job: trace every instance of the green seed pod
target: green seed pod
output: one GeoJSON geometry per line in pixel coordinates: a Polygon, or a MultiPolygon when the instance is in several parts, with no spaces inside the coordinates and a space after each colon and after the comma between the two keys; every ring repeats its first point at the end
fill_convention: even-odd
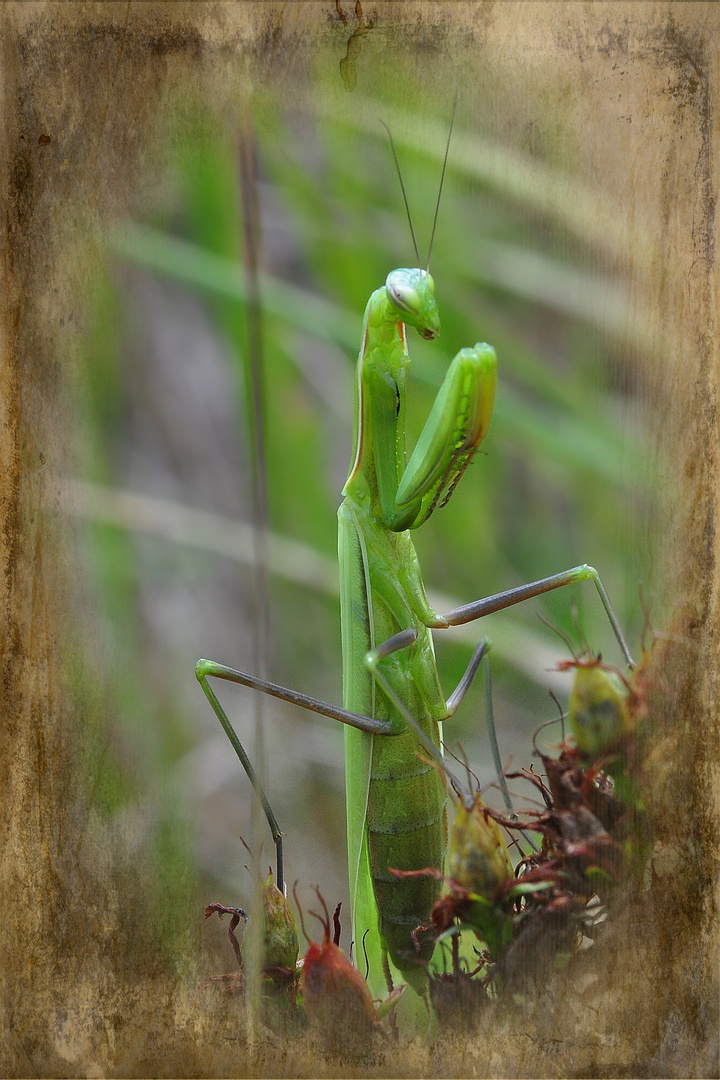
{"type": "Polygon", "coordinates": [[[263,969],[274,968],[286,968],[294,973],[299,950],[295,919],[285,897],[274,884],[273,877],[270,873],[263,887],[263,969]]]}
{"type": "Polygon", "coordinates": [[[601,757],[618,744],[632,729],[632,723],[627,704],[628,691],[620,679],[611,671],[601,666],[599,660],[591,663],[579,663],[576,667],[575,679],[569,701],[569,720],[577,748],[584,757],[593,761],[601,757]]]}
{"type": "Polygon", "coordinates": [[[498,824],[488,813],[484,803],[478,793],[470,810],[462,802],[458,804],[450,836],[448,852],[448,876],[470,892],[490,900],[498,893],[508,876],[512,876],[513,870],[507,846],[498,824]]]}

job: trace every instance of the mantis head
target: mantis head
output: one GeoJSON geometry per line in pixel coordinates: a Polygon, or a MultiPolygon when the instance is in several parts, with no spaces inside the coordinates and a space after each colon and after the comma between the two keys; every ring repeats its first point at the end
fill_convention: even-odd
{"type": "Polygon", "coordinates": [[[402,268],[392,271],[388,276],[385,283],[388,299],[398,311],[401,319],[405,324],[414,327],[424,339],[432,340],[440,334],[440,322],[435,295],[434,281],[429,272],[416,268],[402,268]]]}

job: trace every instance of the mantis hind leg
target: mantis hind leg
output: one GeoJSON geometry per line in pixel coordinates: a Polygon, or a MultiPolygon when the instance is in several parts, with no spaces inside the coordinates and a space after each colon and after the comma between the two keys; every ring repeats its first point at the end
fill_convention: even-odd
{"type": "Polygon", "coordinates": [[[629,667],[633,669],[636,665],[628,646],[606,589],[596,569],[586,563],[569,570],[457,607],[441,616],[438,621],[438,628],[462,625],[547,592],[573,584],[589,580],[593,582],[624,657],[629,667]]]}
{"type": "Polygon", "coordinates": [[[248,778],[262,805],[276,848],[276,886],[284,895],[284,871],[282,834],[261,783],[249,758],[223,708],[208,682],[208,675],[216,673],[206,667],[212,662],[201,660],[196,664],[196,676],[209,702],[239,759],[248,778]]]}
{"type": "MultiPolygon", "coordinates": [[[[459,606],[440,616],[430,626],[439,630],[465,624],[547,592],[590,579],[595,586],[621,650],[630,669],[636,666],[607,592],[597,571],[586,563],[569,570],[478,600],[459,606]]],[[[414,644],[418,637],[417,632],[411,628],[397,633],[367,653],[365,659],[366,665],[405,720],[417,731],[417,725],[407,709],[384,675],[379,664],[383,658],[414,644]]],[[[446,712],[438,720],[446,719],[457,710],[491,644],[485,637],[478,644],[463,676],[446,703],[446,712]]],[[[429,749],[424,736],[421,741],[429,749]]]]}
{"type": "Polygon", "coordinates": [[[195,673],[203,691],[238,757],[247,776],[260,801],[275,843],[277,868],[276,883],[282,893],[284,880],[282,834],[266,795],[252,764],[226,713],[209,683],[209,678],[216,678],[249,687],[320,714],[325,715],[370,734],[390,734],[390,724],[342,708],[207,659],[199,659],[196,665],[195,673]]]}
{"type": "MultiPolygon", "coordinates": [[[[445,629],[470,622],[552,590],[588,580],[593,582],[626,662],[631,669],[636,666],[606,589],[597,571],[586,563],[569,570],[457,607],[439,617],[434,629],[445,629]]],[[[437,720],[447,719],[454,714],[465,696],[480,666],[484,666],[485,677],[486,713],[491,747],[496,772],[508,813],[515,816],[500,757],[494,720],[488,653],[492,643],[484,637],[478,644],[462,678],[446,703],[446,714],[437,720]]],[[[458,783],[436,749],[429,741],[384,675],[379,664],[382,658],[412,645],[417,638],[416,631],[409,629],[395,635],[366,654],[366,664],[404,720],[414,729],[424,747],[443,768],[456,791],[460,792],[458,783]]]]}

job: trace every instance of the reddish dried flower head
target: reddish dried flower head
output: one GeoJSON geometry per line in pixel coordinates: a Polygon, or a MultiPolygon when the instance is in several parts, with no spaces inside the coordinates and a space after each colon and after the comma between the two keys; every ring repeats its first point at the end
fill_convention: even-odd
{"type": "Polygon", "coordinates": [[[375,1017],[373,1001],[367,982],[339,947],[325,937],[321,945],[311,943],[303,963],[301,985],[306,1013],[311,1024],[329,1032],[336,1026],[349,1028],[353,1033],[371,1032],[375,1017]]]}
{"type": "Polygon", "coordinates": [[[375,1011],[372,996],[366,981],[335,942],[330,940],[330,921],[326,905],[320,891],[315,889],[325,912],[325,919],[311,911],[320,920],[324,930],[322,944],[311,942],[303,962],[300,982],[305,1010],[309,1023],[325,1041],[341,1050],[356,1051],[359,1046],[369,1047],[375,1020],[375,1011]]]}

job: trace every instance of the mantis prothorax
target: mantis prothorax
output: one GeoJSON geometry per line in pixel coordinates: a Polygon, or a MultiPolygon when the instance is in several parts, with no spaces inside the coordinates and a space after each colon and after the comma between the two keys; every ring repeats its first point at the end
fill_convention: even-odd
{"type": "Polygon", "coordinates": [[[278,883],[282,888],[281,835],[245,754],[207,679],[211,677],[239,683],[345,723],[348,857],[354,940],[365,941],[372,992],[381,997],[392,967],[422,995],[427,957],[419,955],[411,932],[428,918],[441,884],[431,876],[397,879],[389,870],[443,869],[447,838],[447,792],[441,774],[417,753],[441,753],[440,723],[456,713],[490,644],[481,639],[458,686],[447,699],[440,685],[431,632],[463,624],[566,585],[589,580],[594,583],[628,665],[635,666],[608,596],[595,568],[582,565],[438,614],[428,604],[411,533],[446,503],[488,430],[494,406],[497,360],[494,348],[484,342],[460,350],[452,362],[409,462],[405,450],[405,389],[410,363],[406,345],[406,326],[430,340],[438,336],[440,325],[433,278],[427,269],[405,268],[394,270],[368,300],[357,369],[354,454],[338,514],[343,668],[343,707],[336,706],[206,659],[197,662],[196,676],[263,801],[278,850],[278,883]]]}

